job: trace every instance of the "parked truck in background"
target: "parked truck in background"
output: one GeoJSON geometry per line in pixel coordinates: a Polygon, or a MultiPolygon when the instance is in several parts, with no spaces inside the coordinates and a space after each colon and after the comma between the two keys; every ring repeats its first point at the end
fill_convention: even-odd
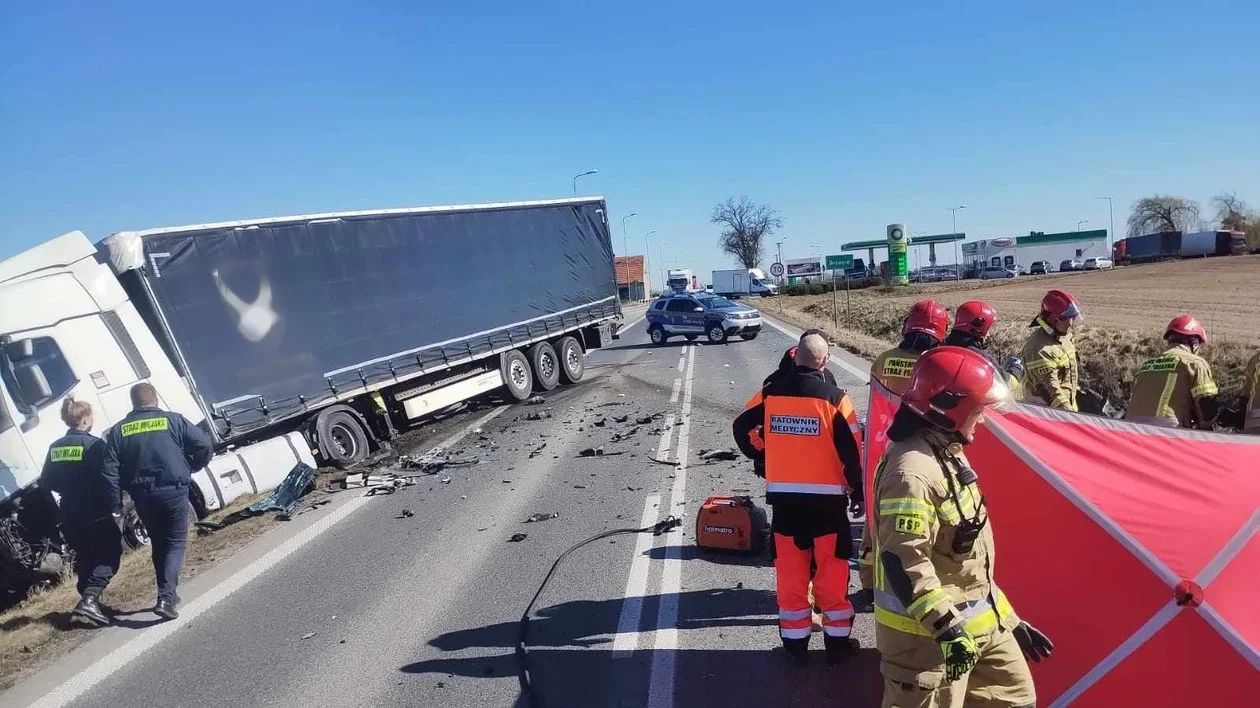
{"type": "Polygon", "coordinates": [[[712,293],[732,299],[752,295],[768,296],[777,294],[777,286],[765,274],[761,269],[755,268],[745,269],[738,269],[716,270],[712,272],[712,293]]]}
{"type": "Polygon", "coordinates": [[[678,293],[698,290],[698,283],[696,278],[690,269],[668,269],[666,277],[666,283],[669,292],[674,292],[678,293]]]}
{"type": "Polygon", "coordinates": [[[212,509],[241,495],[275,488],[298,462],[349,467],[386,443],[399,428],[462,401],[495,391],[514,401],[583,377],[585,352],[608,343],[619,310],[606,205],[601,198],[582,199],[335,213],[115,233],[95,246],[80,232],[71,232],[0,262],[0,591],[20,592],[45,561],[62,550],[54,500],[37,482],[47,448],[66,429],[58,417],[60,402],[70,395],[93,404],[97,435],[130,411],[129,388],[142,380],[154,384],[165,408],[183,414],[210,434],[218,454],[194,479],[212,509]]]}
{"type": "Polygon", "coordinates": [[[1155,233],[1121,239],[1113,245],[1113,260],[1118,264],[1133,264],[1181,258],[1240,255],[1247,253],[1248,246],[1246,235],[1240,231],[1219,230],[1184,234],[1176,231],[1155,233]]]}

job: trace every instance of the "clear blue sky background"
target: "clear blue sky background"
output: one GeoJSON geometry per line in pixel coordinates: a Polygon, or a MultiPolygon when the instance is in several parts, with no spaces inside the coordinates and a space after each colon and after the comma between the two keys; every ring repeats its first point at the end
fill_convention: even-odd
{"type": "Polygon", "coordinates": [[[714,203],[741,193],[780,209],[789,258],[850,240],[883,237],[885,224],[904,221],[912,232],[949,232],[948,206],[965,203],[958,227],[974,238],[1107,225],[1106,195],[1115,196],[1118,228],[1135,198],[1165,192],[1205,201],[1228,188],[1260,207],[1259,6],[1255,3],[956,3],[954,7],[913,7],[918,3],[726,3],[350,3],[322,5],[270,3],[99,3],[5,3],[0,12],[0,258],[73,228],[96,240],[118,230],[319,211],[543,198],[569,195],[572,174],[597,167],[579,191],[608,197],[616,249],[622,248],[621,216],[632,211],[630,251],[642,252],[644,231],[658,228],[650,254],[702,272],[727,265],[708,219],[714,203]]]}

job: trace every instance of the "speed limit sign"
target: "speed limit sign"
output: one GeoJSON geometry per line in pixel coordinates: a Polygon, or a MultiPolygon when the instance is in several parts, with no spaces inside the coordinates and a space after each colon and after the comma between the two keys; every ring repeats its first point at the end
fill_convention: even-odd
{"type": "Polygon", "coordinates": [[[775,277],[779,277],[783,275],[784,271],[784,264],[776,262],[770,266],[770,271],[771,275],[775,277]]]}

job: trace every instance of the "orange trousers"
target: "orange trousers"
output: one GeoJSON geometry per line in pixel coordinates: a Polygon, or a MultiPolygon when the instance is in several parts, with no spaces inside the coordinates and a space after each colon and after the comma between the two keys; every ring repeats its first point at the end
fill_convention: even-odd
{"type": "Polygon", "coordinates": [[[849,580],[848,549],[844,549],[844,557],[837,557],[837,533],[812,538],[810,547],[802,549],[793,537],[774,533],[776,582],[780,635],[784,639],[808,639],[812,630],[809,592],[811,560],[818,566],[812,579],[814,598],[822,614],[825,637],[847,638],[850,634],[854,610],[847,597],[849,580]]]}

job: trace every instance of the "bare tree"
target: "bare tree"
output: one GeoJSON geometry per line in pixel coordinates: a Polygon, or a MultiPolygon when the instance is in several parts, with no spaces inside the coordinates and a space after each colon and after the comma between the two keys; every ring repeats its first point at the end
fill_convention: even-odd
{"type": "Polygon", "coordinates": [[[1233,192],[1229,192],[1212,197],[1212,204],[1216,209],[1218,221],[1223,229],[1245,231],[1248,225],[1250,213],[1245,202],[1233,192]]]}
{"type": "Polygon", "coordinates": [[[1127,224],[1128,236],[1137,236],[1150,233],[1172,231],[1193,231],[1199,224],[1199,207],[1196,202],[1182,197],[1156,195],[1152,197],[1143,198],[1134,203],[1127,224]]]}
{"type": "Polygon", "coordinates": [[[740,196],[738,200],[732,197],[714,207],[710,222],[723,226],[718,245],[723,252],[731,255],[746,268],[757,268],[764,255],[765,237],[783,226],[776,210],[768,205],[755,204],[745,196],[740,196]]]}

